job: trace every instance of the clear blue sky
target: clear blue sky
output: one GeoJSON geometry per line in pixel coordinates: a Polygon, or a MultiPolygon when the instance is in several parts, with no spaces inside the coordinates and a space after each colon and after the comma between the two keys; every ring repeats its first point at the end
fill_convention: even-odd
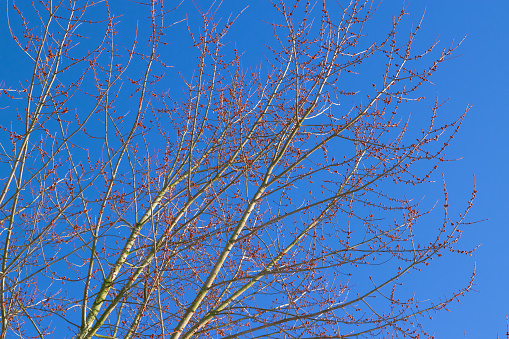
{"type": "MultiPolygon", "coordinates": [[[[465,247],[482,244],[475,254],[477,261],[476,292],[469,293],[461,302],[450,307],[451,313],[442,312],[433,321],[431,327],[435,329],[438,338],[464,338],[463,331],[468,339],[505,337],[506,325],[505,317],[509,312],[509,266],[508,261],[509,257],[507,213],[509,200],[507,173],[509,150],[508,132],[509,118],[506,100],[509,89],[508,39],[509,33],[509,2],[504,0],[488,1],[448,1],[431,0],[427,1],[415,1],[411,6],[417,15],[426,6],[423,33],[431,39],[439,34],[442,43],[448,43],[452,38],[459,39],[466,35],[466,39],[457,52],[462,56],[448,63],[433,76],[441,97],[451,97],[445,108],[452,113],[461,111],[467,103],[473,105],[461,130],[448,151],[449,156],[463,159],[442,167],[453,200],[467,195],[471,187],[474,173],[479,193],[470,216],[471,220],[489,218],[486,222],[474,225],[464,234],[463,241],[465,247]]],[[[456,262],[442,262],[437,269],[438,278],[458,281],[456,277],[465,277],[464,273],[471,268],[472,262],[461,258],[456,262]]]]}
{"type": "MultiPolygon", "coordinates": [[[[450,306],[451,312],[440,312],[428,326],[437,338],[455,339],[464,338],[464,331],[468,339],[504,337],[506,329],[505,315],[509,313],[509,247],[507,243],[509,235],[506,218],[509,200],[507,173],[509,150],[508,132],[509,118],[505,102],[509,91],[509,19],[509,0],[496,0],[483,2],[470,0],[415,0],[409,7],[413,22],[418,20],[426,7],[423,26],[419,40],[423,46],[439,37],[441,47],[447,47],[453,39],[460,40],[467,37],[456,53],[459,57],[444,64],[432,78],[442,99],[451,98],[441,112],[452,119],[462,113],[467,105],[473,105],[460,132],[447,152],[449,158],[461,158],[442,167],[452,204],[464,205],[472,190],[474,173],[478,194],[468,221],[490,219],[482,223],[472,225],[464,233],[461,247],[468,249],[482,244],[475,253],[476,265],[476,290],[450,306]]],[[[458,288],[467,283],[474,264],[474,258],[451,256],[430,267],[426,277],[414,276],[414,283],[429,291],[431,295],[440,296],[456,289],[442,289],[450,280],[450,285],[458,288]]],[[[258,22],[263,0],[225,0],[224,7],[236,12],[249,5],[232,31],[231,40],[245,38],[237,44],[240,51],[245,51],[247,60],[257,60],[261,55],[261,50],[250,50],[250,46],[263,43],[263,34],[252,29],[254,23],[258,22]]],[[[16,70],[23,67],[24,56],[12,43],[5,22],[5,5],[0,10],[0,63],[0,83],[16,83],[16,70]]],[[[380,8],[380,15],[389,15],[399,1],[387,0],[380,8]]],[[[181,60],[177,54],[169,56],[177,63],[195,62],[189,59],[181,60]]],[[[196,1],[202,6],[206,1],[196,1]]],[[[5,120],[0,117],[3,125],[5,120]]]]}

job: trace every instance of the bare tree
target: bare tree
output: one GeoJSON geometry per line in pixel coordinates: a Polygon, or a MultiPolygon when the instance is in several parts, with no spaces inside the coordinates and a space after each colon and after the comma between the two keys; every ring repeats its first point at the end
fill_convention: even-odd
{"type": "Polygon", "coordinates": [[[418,220],[429,212],[411,195],[414,187],[433,180],[438,165],[446,159],[444,150],[462,123],[464,114],[444,126],[437,123],[440,101],[431,101],[428,122],[411,129],[407,105],[423,100],[420,90],[440,63],[451,57],[457,44],[436,53],[436,42],[423,51],[412,50],[421,23],[403,30],[406,6],[397,14],[385,35],[378,40],[362,30],[376,13],[376,5],[370,1],[276,1],[268,3],[277,19],[259,26],[272,28],[264,58],[257,66],[248,66],[228,35],[250,11],[226,19],[217,4],[201,12],[201,27],[186,17],[187,5],[153,0],[146,3],[121,2],[121,9],[105,1],[8,1],[7,21],[12,39],[24,53],[22,70],[28,78],[3,84],[1,152],[1,256],[0,295],[1,337],[152,338],[379,338],[427,335],[419,319],[442,308],[472,288],[472,281],[445,299],[418,301],[406,276],[423,268],[445,251],[469,254],[455,248],[476,190],[462,213],[454,219],[448,215],[447,191],[444,184],[443,223],[419,226],[418,220]],[[348,84],[355,73],[373,87],[360,92],[348,84]],[[186,26],[191,48],[183,48],[181,28],[186,26]],[[172,60],[195,68],[172,68],[172,60]]]}

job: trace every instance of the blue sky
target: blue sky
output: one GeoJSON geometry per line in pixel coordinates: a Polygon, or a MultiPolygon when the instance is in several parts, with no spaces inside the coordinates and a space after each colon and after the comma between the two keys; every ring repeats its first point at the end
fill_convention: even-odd
{"type": "MultiPolygon", "coordinates": [[[[507,225],[507,206],[509,199],[506,171],[509,146],[507,128],[509,120],[505,99],[509,88],[509,67],[507,62],[509,26],[507,15],[509,11],[509,1],[416,1],[412,6],[419,12],[425,5],[426,9],[423,32],[430,38],[439,35],[442,42],[446,43],[452,39],[460,39],[466,35],[466,39],[458,50],[460,57],[452,60],[435,74],[432,79],[436,84],[442,97],[451,97],[445,108],[450,112],[462,111],[467,103],[473,105],[458,136],[454,140],[448,152],[449,156],[463,159],[442,167],[452,199],[464,197],[471,188],[474,173],[478,194],[471,216],[471,220],[490,219],[474,226],[463,234],[464,246],[482,245],[475,253],[477,263],[476,288],[479,292],[470,293],[462,299],[461,304],[452,304],[450,313],[444,312],[439,314],[430,326],[435,329],[438,338],[463,338],[463,330],[468,338],[496,338],[497,333],[502,338],[505,333],[505,317],[509,312],[508,269],[509,247],[507,243],[509,232],[507,225]]],[[[447,280],[451,274],[459,275],[471,268],[471,262],[460,260],[461,262],[442,263],[437,273],[447,280]]]]}
{"type": "MultiPolygon", "coordinates": [[[[464,233],[460,247],[467,249],[480,245],[472,258],[450,256],[432,265],[424,277],[414,276],[410,282],[436,296],[448,293],[467,283],[474,266],[474,256],[476,265],[476,292],[471,292],[461,299],[461,303],[454,303],[449,308],[451,312],[441,312],[427,325],[431,332],[435,332],[437,338],[496,338],[497,334],[502,337],[506,330],[506,316],[509,312],[508,269],[509,247],[507,243],[509,232],[506,221],[506,214],[509,197],[506,172],[509,144],[506,131],[509,124],[505,99],[509,90],[508,40],[509,32],[509,1],[497,0],[482,2],[470,0],[415,0],[408,7],[414,21],[418,21],[425,9],[425,14],[418,46],[425,46],[439,38],[441,47],[447,47],[453,39],[458,41],[467,36],[455,53],[458,57],[443,64],[439,70],[431,79],[435,84],[441,99],[450,98],[440,112],[451,120],[461,114],[468,105],[472,105],[462,128],[447,151],[448,158],[462,158],[457,161],[448,163],[441,167],[449,191],[451,203],[459,205],[458,210],[464,205],[473,188],[474,176],[478,193],[475,205],[469,216],[469,221],[489,219],[483,222],[471,225],[464,233]],[[450,282],[451,290],[444,289],[450,282]]],[[[225,11],[237,12],[248,6],[228,37],[233,41],[238,39],[237,47],[245,56],[247,62],[257,63],[264,50],[252,48],[264,44],[264,32],[252,29],[261,16],[267,17],[264,6],[253,0],[224,1],[225,11]]],[[[3,65],[0,71],[0,82],[15,83],[19,70],[23,68],[23,54],[14,46],[3,21],[0,33],[0,44],[7,47],[0,50],[0,59],[3,65]]],[[[380,21],[389,17],[400,1],[388,0],[379,8],[380,21]]],[[[168,56],[175,64],[188,65],[195,62],[190,58],[182,58],[178,52],[168,56]]],[[[202,7],[208,1],[196,1],[202,7]]],[[[434,193],[440,192],[440,182],[434,193]]],[[[4,5],[0,13],[4,14],[4,5]]]]}

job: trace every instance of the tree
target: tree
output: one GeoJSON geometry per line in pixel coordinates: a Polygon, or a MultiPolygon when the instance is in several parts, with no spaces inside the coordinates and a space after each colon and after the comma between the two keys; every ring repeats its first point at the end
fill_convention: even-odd
{"type": "Polygon", "coordinates": [[[428,122],[419,117],[417,128],[411,124],[407,107],[423,100],[421,89],[440,64],[452,56],[457,44],[436,53],[437,42],[420,52],[412,50],[421,24],[405,29],[405,5],[384,34],[364,32],[378,7],[370,1],[276,1],[272,4],[273,22],[259,22],[260,28],[273,30],[262,60],[253,67],[228,36],[249,13],[240,11],[226,19],[218,3],[203,12],[197,4],[193,13],[199,13],[203,23],[197,27],[187,4],[139,3],[114,3],[69,0],[9,3],[7,16],[11,37],[24,54],[23,67],[13,70],[27,76],[26,80],[3,84],[2,152],[0,309],[3,336],[101,338],[239,338],[272,337],[284,338],[417,337],[427,334],[418,319],[440,310],[472,288],[472,281],[447,298],[421,302],[412,293],[412,280],[404,280],[447,251],[470,254],[455,248],[476,190],[463,213],[455,219],[448,214],[447,192],[444,185],[443,223],[419,227],[430,210],[409,196],[420,187],[429,188],[439,164],[447,160],[444,151],[460,126],[465,114],[446,124],[438,124],[440,100],[432,101],[428,122]],[[369,89],[355,85],[360,80],[373,86],[369,89]]]}

